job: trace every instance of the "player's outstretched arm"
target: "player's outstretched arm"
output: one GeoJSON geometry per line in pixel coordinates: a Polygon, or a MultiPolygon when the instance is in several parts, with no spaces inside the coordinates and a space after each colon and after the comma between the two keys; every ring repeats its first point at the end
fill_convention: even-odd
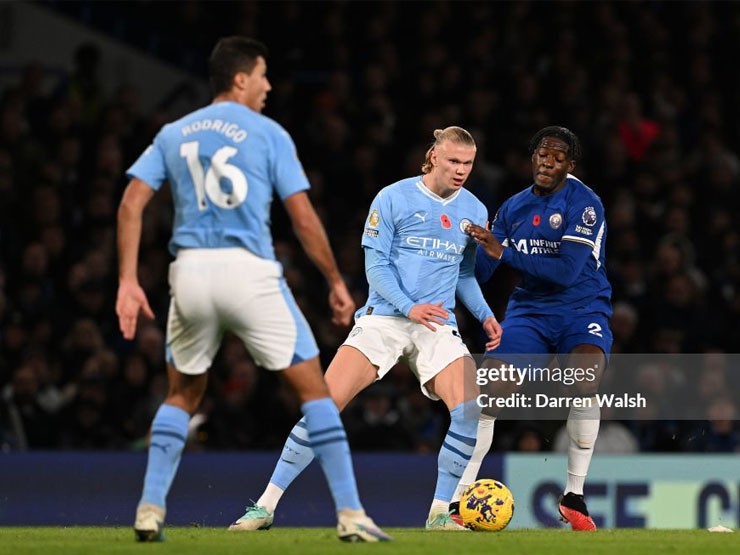
{"type": "Polygon", "coordinates": [[[349,325],[355,308],[355,304],[338,269],[325,229],[306,192],[302,191],[285,198],[284,204],[292,223],[293,228],[301,243],[307,255],[322,273],[330,286],[329,303],[333,313],[332,322],[336,324],[349,325]]]}
{"type": "Polygon", "coordinates": [[[137,273],[138,265],[138,256],[141,234],[143,213],[144,209],[154,194],[154,190],[143,181],[139,179],[132,179],[124,192],[118,211],[117,234],[117,241],[119,268],[119,285],[116,304],[116,312],[119,319],[119,327],[125,339],[133,339],[135,333],[138,316],[140,311],[146,316],[153,319],[154,315],[143,290],[139,285],[137,273]]]}
{"type": "Polygon", "coordinates": [[[502,262],[524,273],[553,283],[562,287],[568,287],[573,284],[582,271],[588,259],[593,254],[593,248],[589,245],[563,239],[557,256],[549,257],[538,257],[530,256],[520,253],[515,248],[506,248],[502,257],[502,262]]]}

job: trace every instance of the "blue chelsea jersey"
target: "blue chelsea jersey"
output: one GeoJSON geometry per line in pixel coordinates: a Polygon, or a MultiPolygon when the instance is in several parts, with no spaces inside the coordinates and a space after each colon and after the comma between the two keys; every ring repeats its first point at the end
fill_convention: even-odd
{"type": "MultiPolygon", "coordinates": [[[[420,176],[401,180],[381,190],[372,202],[361,242],[364,248],[376,249],[388,257],[392,273],[403,292],[416,304],[443,302],[443,306],[450,314],[449,324],[456,325],[454,314],[456,288],[462,264],[468,264],[471,277],[475,261],[476,243],[464,232],[469,223],[484,225],[487,218],[487,209],[469,190],[461,189],[444,199],[426,188],[420,176]]],[[[401,316],[400,311],[371,287],[366,305],[356,312],[356,318],[366,314],[401,316]]]]}
{"type": "Polygon", "coordinates": [[[557,313],[565,309],[583,310],[611,315],[611,287],[606,275],[605,260],[606,225],[603,205],[599,197],[579,179],[569,174],[563,189],[551,195],[541,196],[535,195],[532,186],[513,196],[502,204],[493,223],[493,232],[503,245],[516,250],[519,258],[525,257],[529,263],[546,271],[546,261],[558,256],[562,243],[569,241],[585,246],[591,251],[583,267],[570,284],[564,286],[553,281],[524,272],[521,284],[515,290],[510,298],[506,316],[518,313],[557,313]]]}
{"type": "Polygon", "coordinates": [[[309,189],[310,185],[297,155],[295,146],[289,134],[276,122],[242,105],[232,102],[218,102],[198,110],[162,128],[152,143],[127,172],[129,178],[139,178],[157,191],[166,180],[170,183],[175,209],[173,233],[169,248],[173,256],[180,248],[217,248],[242,247],[265,259],[275,259],[270,226],[270,206],[275,193],[282,200],[293,194],[309,189]]]}

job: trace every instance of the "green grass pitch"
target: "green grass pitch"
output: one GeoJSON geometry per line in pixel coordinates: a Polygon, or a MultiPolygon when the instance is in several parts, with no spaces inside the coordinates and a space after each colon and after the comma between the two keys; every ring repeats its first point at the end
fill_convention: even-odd
{"type": "Polygon", "coordinates": [[[166,542],[159,544],[136,544],[132,529],[119,527],[6,527],[0,529],[0,552],[11,554],[77,555],[94,554],[126,554],[187,555],[191,554],[220,555],[239,554],[352,555],[378,554],[389,555],[448,555],[472,553],[488,555],[505,554],[524,554],[573,555],[578,553],[628,555],[735,554],[740,553],[740,537],[738,533],[710,533],[704,530],[644,530],[640,529],[602,530],[595,533],[574,533],[568,530],[507,530],[497,533],[473,532],[427,532],[422,529],[400,528],[385,529],[394,536],[394,542],[381,544],[345,544],[337,540],[334,528],[281,528],[251,533],[233,533],[223,529],[174,527],[166,528],[166,542]]]}

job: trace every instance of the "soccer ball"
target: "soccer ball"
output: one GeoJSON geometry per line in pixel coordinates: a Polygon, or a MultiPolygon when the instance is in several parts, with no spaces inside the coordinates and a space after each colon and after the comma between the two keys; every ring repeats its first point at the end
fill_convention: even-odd
{"type": "Polygon", "coordinates": [[[505,528],[511,520],[515,509],[513,496],[508,488],[502,483],[496,480],[488,479],[480,479],[464,490],[461,496],[459,509],[464,525],[474,531],[499,531],[505,528]]]}

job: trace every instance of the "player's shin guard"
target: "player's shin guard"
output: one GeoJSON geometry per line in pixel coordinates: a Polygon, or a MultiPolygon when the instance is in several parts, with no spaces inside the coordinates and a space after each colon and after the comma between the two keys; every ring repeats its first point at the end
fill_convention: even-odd
{"type": "Polygon", "coordinates": [[[587,475],[600,425],[600,409],[595,397],[591,397],[591,407],[571,407],[567,421],[566,427],[569,436],[567,482],[565,493],[571,492],[577,495],[582,495],[586,475],[587,475]]]}
{"type": "Polygon", "coordinates": [[[460,479],[471,458],[476,442],[475,436],[479,420],[480,408],[474,400],[457,405],[450,413],[451,419],[450,426],[439,453],[438,462],[438,477],[432,507],[430,515],[438,510],[447,512],[449,503],[460,479]]]}
{"type": "Polygon", "coordinates": [[[453,497],[453,501],[459,501],[462,493],[466,488],[476,480],[484,457],[489,452],[492,442],[496,417],[487,415],[481,413],[478,421],[476,437],[476,441],[472,456],[461,477],[453,497]]]}
{"type": "Polygon", "coordinates": [[[181,458],[182,451],[186,441],[190,417],[187,412],[175,406],[162,404],[153,420],[146,472],[142,497],[140,503],[146,503],[164,508],[167,494],[171,486],[181,458]]]}
{"type": "Polygon", "coordinates": [[[358,510],[362,508],[357,490],[348,443],[343,425],[340,418],[338,409],[332,399],[327,397],[304,403],[301,408],[304,415],[310,440],[310,444],[316,457],[319,461],[330,487],[337,511],[344,509],[358,510]]]}

